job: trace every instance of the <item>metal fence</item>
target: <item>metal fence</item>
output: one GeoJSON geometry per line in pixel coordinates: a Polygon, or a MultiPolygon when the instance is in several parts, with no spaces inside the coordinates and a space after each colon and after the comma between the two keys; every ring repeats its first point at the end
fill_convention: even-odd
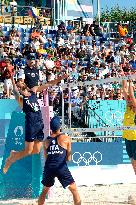
{"type": "MultiPolygon", "coordinates": [[[[34,25],[36,19],[30,16],[30,11],[32,7],[30,6],[21,6],[19,5],[12,7],[9,5],[0,4],[0,23],[7,24],[13,24],[30,25],[34,25]]],[[[51,25],[52,23],[53,14],[53,10],[52,8],[42,7],[36,7],[39,19],[39,22],[43,25],[51,25]]]]}
{"type": "MultiPolygon", "coordinates": [[[[34,7],[30,6],[22,6],[18,5],[13,7],[13,6],[8,5],[0,4],[0,14],[2,15],[6,15],[4,16],[8,15],[21,16],[28,16],[29,10],[34,7]]],[[[38,14],[38,16],[47,17],[45,18],[50,18],[54,17],[51,15],[53,14],[52,12],[52,8],[44,7],[36,7],[38,14]]]]}

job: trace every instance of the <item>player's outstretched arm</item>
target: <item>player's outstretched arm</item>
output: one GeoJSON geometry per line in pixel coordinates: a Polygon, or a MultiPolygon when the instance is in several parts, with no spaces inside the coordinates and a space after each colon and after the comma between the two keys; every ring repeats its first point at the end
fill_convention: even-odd
{"type": "Polygon", "coordinates": [[[131,80],[129,80],[129,85],[128,90],[130,99],[134,107],[136,108],[136,99],[134,95],[134,89],[133,84],[131,80]]]}
{"type": "Polygon", "coordinates": [[[128,100],[128,89],[127,82],[128,81],[124,80],[123,79],[122,84],[123,95],[126,101],[128,100]]]}
{"type": "Polygon", "coordinates": [[[60,77],[59,77],[56,79],[48,82],[48,83],[38,86],[36,86],[33,88],[31,89],[35,92],[41,92],[49,87],[53,86],[57,84],[62,80],[68,78],[68,75],[64,75],[60,77]]]}
{"type": "Polygon", "coordinates": [[[19,104],[22,109],[23,107],[23,99],[18,90],[17,86],[16,86],[14,78],[12,78],[13,90],[14,95],[19,104]]]}

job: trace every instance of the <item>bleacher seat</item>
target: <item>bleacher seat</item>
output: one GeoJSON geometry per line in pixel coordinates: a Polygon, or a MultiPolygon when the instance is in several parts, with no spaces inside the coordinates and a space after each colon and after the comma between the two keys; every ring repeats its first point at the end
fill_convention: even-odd
{"type": "Polygon", "coordinates": [[[18,27],[17,30],[22,33],[24,33],[24,29],[22,27],[18,27]]]}
{"type": "Polygon", "coordinates": [[[57,31],[56,30],[52,30],[52,34],[56,35],[57,33],[57,31]]]}
{"type": "Polygon", "coordinates": [[[5,26],[3,26],[2,29],[2,31],[7,31],[7,27],[5,26]]]}
{"type": "Polygon", "coordinates": [[[86,36],[83,36],[82,34],[81,39],[82,40],[86,40],[86,36]]]}
{"type": "Polygon", "coordinates": [[[88,42],[91,42],[93,38],[92,36],[88,36],[84,39],[88,42]]]}
{"type": "Polygon", "coordinates": [[[25,37],[29,37],[30,35],[30,33],[29,32],[25,32],[24,35],[25,37]]]}
{"type": "Polygon", "coordinates": [[[97,46],[100,46],[100,41],[97,40],[96,43],[97,46]]]}
{"type": "Polygon", "coordinates": [[[7,36],[5,37],[9,36],[9,31],[3,31],[4,36],[7,36]]]}
{"type": "Polygon", "coordinates": [[[53,35],[51,34],[47,34],[47,38],[49,38],[53,39],[53,35]]]}
{"type": "Polygon", "coordinates": [[[30,34],[32,32],[32,28],[27,28],[26,27],[25,32],[30,34]]]}
{"type": "Polygon", "coordinates": [[[19,65],[20,61],[19,57],[18,59],[17,57],[14,61],[15,66],[16,65],[19,65]]]}
{"type": "Polygon", "coordinates": [[[23,58],[22,61],[21,61],[23,66],[26,65],[26,59],[23,58]]]}
{"type": "Polygon", "coordinates": [[[24,43],[22,42],[20,42],[20,50],[21,52],[24,47],[24,43]]]}
{"type": "Polygon", "coordinates": [[[82,66],[85,66],[86,67],[88,63],[88,61],[82,61],[82,66]]]}
{"type": "Polygon", "coordinates": [[[97,41],[100,40],[100,36],[95,36],[95,40],[97,41]]]}
{"type": "Polygon", "coordinates": [[[75,35],[75,41],[80,41],[81,37],[80,35],[75,35]]]}
{"type": "Polygon", "coordinates": [[[66,65],[68,61],[66,60],[61,60],[61,63],[64,67],[66,65]]]}
{"type": "Polygon", "coordinates": [[[44,31],[45,34],[48,34],[48,30],[46,28],[44,31]]]}
{"type": "Polygon", "coordinates": [[[76,62],[77,64],[76,60],[67,60],[68,65],[71,66],[72,62],[76,62]]]}
{"type": "Polygon", "coordinates": [[[24,43],[27,42],[29,42],[29,37],[24,37],[24,43]]]}

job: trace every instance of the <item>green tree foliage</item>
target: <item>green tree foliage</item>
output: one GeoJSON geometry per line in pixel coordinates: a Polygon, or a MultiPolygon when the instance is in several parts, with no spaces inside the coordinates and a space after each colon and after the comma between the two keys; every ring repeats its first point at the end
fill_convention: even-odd
{"type": "Polygon", "coordinates": [[[104,22],[106,20],[108,22],[118,22],[125,21],[125,22],[127,21],[134,22],[132,23],[136,22],[136,8],[133,8],[133,7],[129,10],[128,10],[125,8],[122,9],[118,6],[114,7],[109,10],[107,7],[105,11],[102,11],[101,16],[101,22],[104,22]]]}
{"type": "Polygon", "coordinates": [[[4,0],[4,3],[5,5],[9,5],[10,1],[11,0],[4,0]]]}

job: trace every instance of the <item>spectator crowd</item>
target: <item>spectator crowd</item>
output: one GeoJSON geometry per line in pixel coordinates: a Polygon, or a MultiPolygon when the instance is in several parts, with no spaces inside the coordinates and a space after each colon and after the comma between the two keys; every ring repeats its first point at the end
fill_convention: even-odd
{"type": "MultiPolygon", "coordinates": [[[[110,38],[110,33],[108,33],[94,21],[91,25],[87,24],[81,28],[78,23],[73,24],[73,22],[69,20],[67,27],[63,22],[55,29],[47,30],[49,29],[25,28],[20,26],[18,27],[0,26],[0,73],[1,89],[0,98],[13,98],[12,91],[12,76],[23,81],[31,88],[36,85],[44,83],[53,80],[64,73],[69,73],[69,78],[62,83],[67,83],[81,81],[88,81],[109,78],[119,77],[123,75],[132,74],[136,73],[136,45],[130,31],[129,33],[123,36],[120,35],[119,38],[110,38]]],[[[64,98],[66,109],[68,106],[69,94],[71,98],[71,104],[73,113],[80,112],[86,101],[91,100],[123,100],[121,85],[117,82],[98,85],[94,84],[94,85],[86,87],[77,86],[70,89],[64,89],[64,98]]],[[[62,105],[62,89],[60,85],[49,88],[49,104],[54,106],[54,110],[61,113],[62,105]]],[[[43,93],[39,93],[39,98],[43,99],[43,93]]],[[[134,81],[135,90],[136,88],[136,82],[134,81]]]]}

